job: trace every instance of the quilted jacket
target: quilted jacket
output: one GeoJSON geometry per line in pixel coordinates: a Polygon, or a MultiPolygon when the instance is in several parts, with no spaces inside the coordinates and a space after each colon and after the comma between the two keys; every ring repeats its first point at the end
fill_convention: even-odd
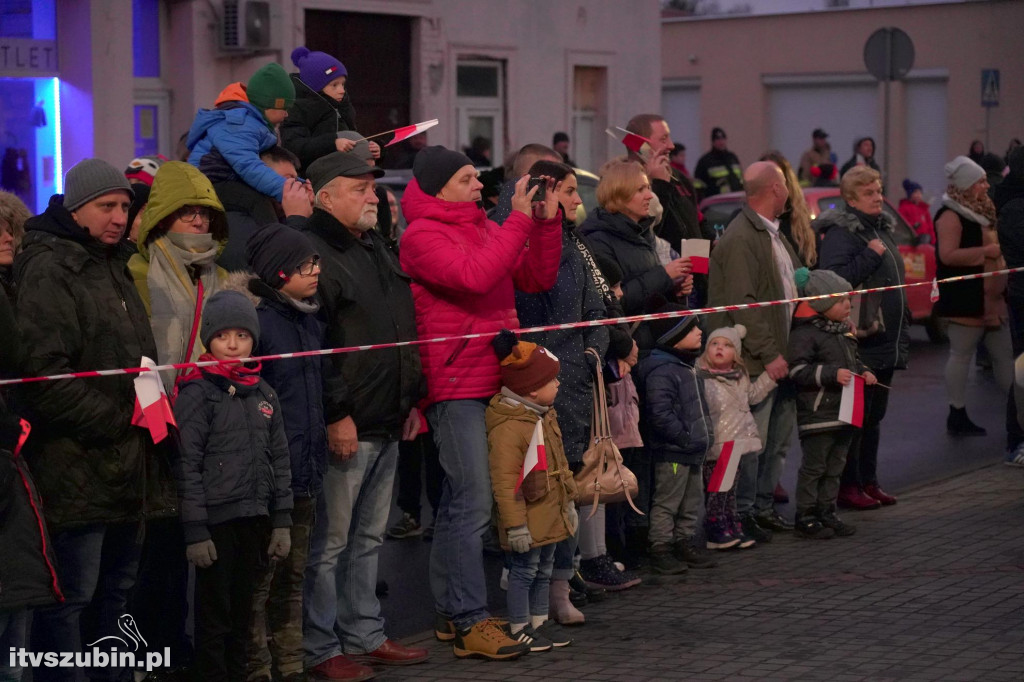
{"type": "MultiPolygon", "coordinates": [[[[402,197],[402,210],[410,224],[402,238],[400,259],[402,268],[411,278],[419,339],[456,336],[474,333],[495,333],[504,328],[518,328],[514,290],[532,293],[548,291],[556,282],[561,255],[562,227],[560,217],[538,221],[515,211],[501,227],[486,218],[485,212],[472,202],[448,202],[425,194],[413,179],[402,197]]],[[[423,344],[420,348],[428,392],[426,403],[460,399],[490,399],[500,388],[498,361],[489,337],[423,344]]]]}

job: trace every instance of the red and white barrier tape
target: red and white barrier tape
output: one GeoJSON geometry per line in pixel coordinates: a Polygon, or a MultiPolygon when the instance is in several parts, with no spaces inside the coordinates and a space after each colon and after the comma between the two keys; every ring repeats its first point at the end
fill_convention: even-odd
{"type": "MultiPolygon", "coordinates": [[[[858,295],[992,277],[1005,274],[1024,273],[1024,267],[1019,267],[990,272],[950,277],[946,279],[901,284],[847,292],[752,303],[692,309],[661,313],[652,313],[615,318],[523,328],[512,330],[519,335],[579,328],[649,321],[691,315],[704,315],[753,309],[845,296],[849,294],[858,295]]],[[[76,372],[45,376],[0,380],[0,386],[69,379],[90,378],[140,373],[150,371],[166,371],[235,364],[257,361],[261,362],[394,348],[452,341],[495,337],[496,331],[407,341],[277,354],[240,359],[179,363],[153,366],[76,372]]]]}

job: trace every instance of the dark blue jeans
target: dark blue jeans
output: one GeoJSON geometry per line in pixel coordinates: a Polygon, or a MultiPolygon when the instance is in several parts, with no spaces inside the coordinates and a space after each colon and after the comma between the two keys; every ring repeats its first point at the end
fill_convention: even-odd
{"type": "MultiPolygon", "coordinates": [[[[136,581],[141,550],[137,524],[96,524],[55,533],[51,539],[57,563],[57,573],[65,599],[63,604],[34,611],[31,647],[34,652],[79,652],[97,640],[107,636],[121,636],[117,621],[125,614],[128,596],[136,581]]],[[[130,671],[117,668],[100,668],[88,670],[44,667],[33,670],[33,679],[37,682],[79,682],[83,680],[124,680],[130,678],[130,671]]],[[[147,633],[140,631],[144,639],[147,633]]]]}
{"type": "Polygon", "coordinates": [[[445,474],[442,493],[435,519],[435,531],[430,560],[430,582],[437,612],[451,617],[457,629],[466,629],[488,617],[486,581],[483,562],[483,539],[491,524],[492,495],[485,421],[486,403],[478,400],[451,400],[433,404],[426,412],[438,448],[440,462],[445,474]]]}

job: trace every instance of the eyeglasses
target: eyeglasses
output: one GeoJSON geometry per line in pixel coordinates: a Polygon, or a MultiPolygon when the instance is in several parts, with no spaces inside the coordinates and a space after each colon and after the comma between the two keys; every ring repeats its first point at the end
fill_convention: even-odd
{"type": "Polygon", "coordinates": [[[198,221],[210,222],[212,216],[212,212],[209,208],[194,206],[186,206],[179,210],[177,214],[177,219],[188,224],[193,224],[198,221]]]}
{"type": "Polygon", "coordinates": [[[298,274],[304,276],[309,276],[311,275],[320,268],[320,257],[317,255],[299,265],[297,269],[298,274]]]}

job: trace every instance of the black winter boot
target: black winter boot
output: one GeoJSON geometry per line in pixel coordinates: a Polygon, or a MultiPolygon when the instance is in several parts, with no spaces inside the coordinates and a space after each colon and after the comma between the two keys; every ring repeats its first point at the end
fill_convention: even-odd
{"type": "Polygon", "coordinates": [[[688,566],[686,562],[681,561],[674,555],[672,546],[666,543],[660,543],[651,546],[650,553],[650,560],[652,572],[664,575],[672,575],[684,573],[688,570],[688,566]]]}
{"type": "Polygon", "coordinates": [[[956,408],[951,405],[947,421],[947,430],[950,435],[973,436],[983,436],[987,434],[986,429],[977,425],[971,421],[966,412],[966,408],[956,408]]]}
{"type": "Polygon", "coordinates": [[[836,536],[841,537],[845,537],[852,536],[856,531],[856,527],[850,524],[843,522],[836,514],[834,505],[824,509],[818,509],[818,520],[825,528],[833,530],[836,536]]]}
{"type": "Polygon", "coordinates": [[[804,513],[797,512],[795,518],[794,531],[797,537],[808,539],[828,539],[834,537],[835,531],[831,528],[825,526],[818,518],[816,514],[816,510],[812,509],[804,513]]]}

